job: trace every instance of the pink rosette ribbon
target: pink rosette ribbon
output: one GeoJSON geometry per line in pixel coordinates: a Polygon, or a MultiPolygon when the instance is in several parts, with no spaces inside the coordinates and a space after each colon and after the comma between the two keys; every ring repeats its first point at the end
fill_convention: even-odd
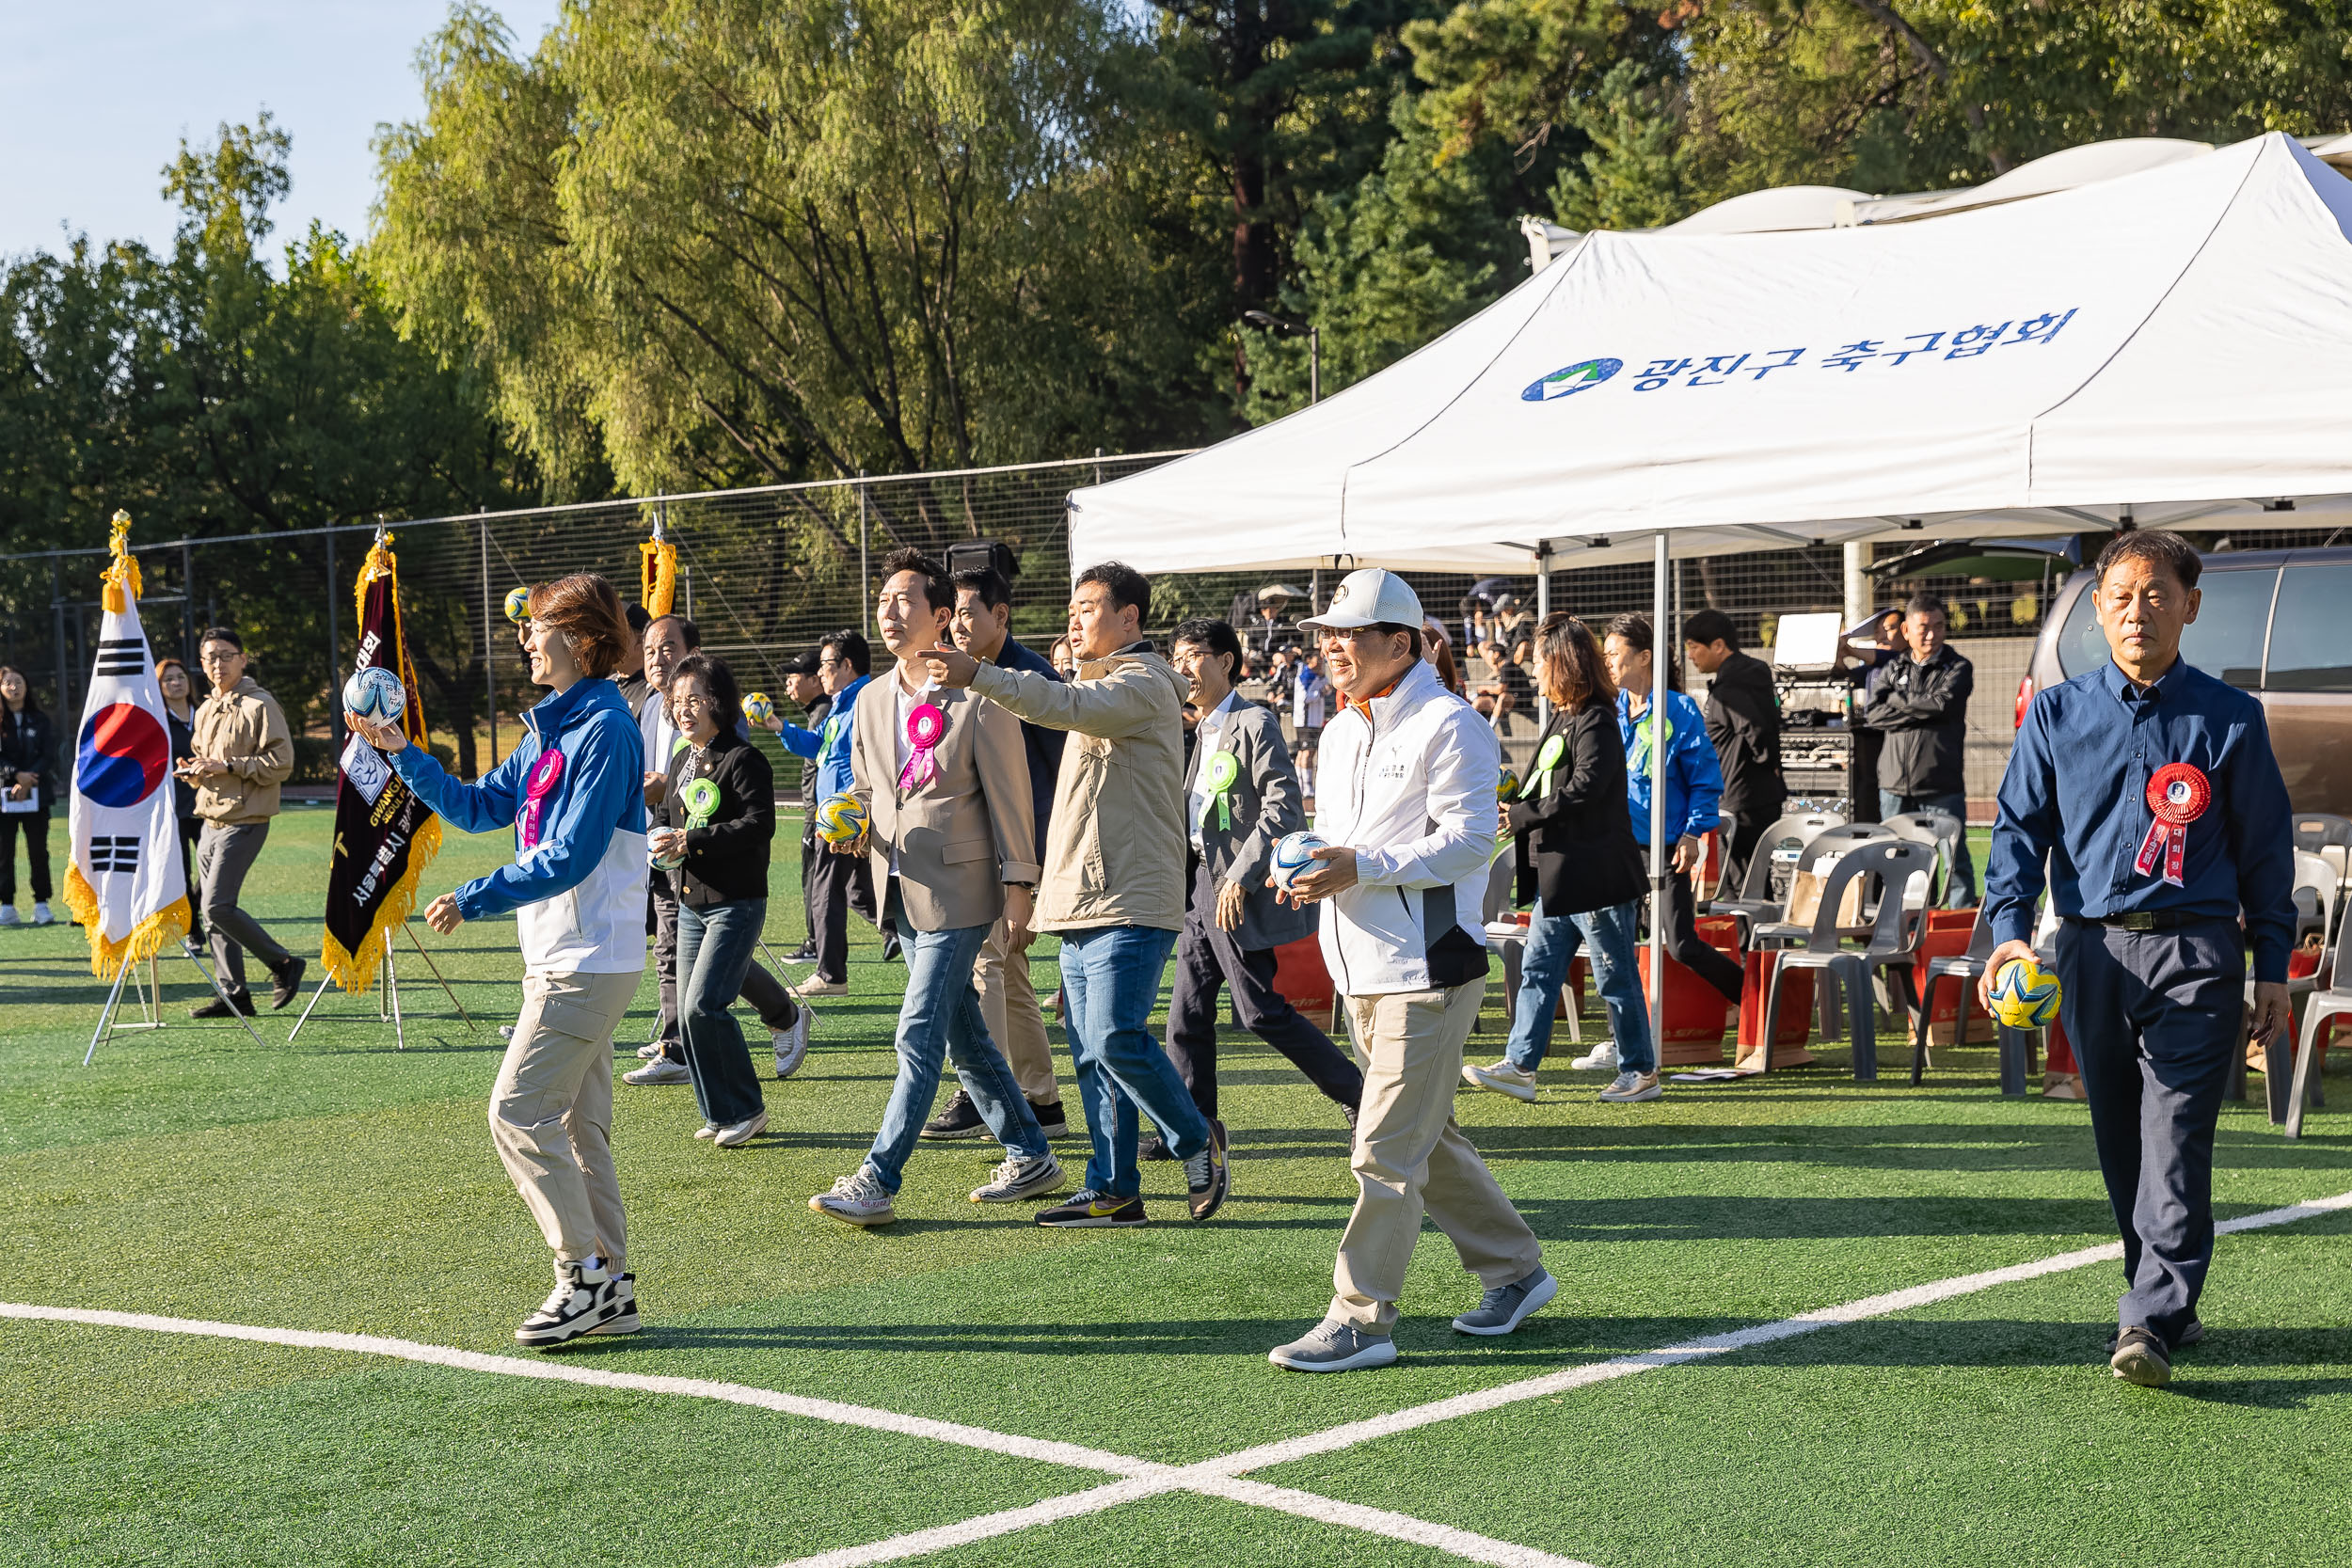
{"type": "Polygon", "coordinates": [[[911,747],[909,759],[898,779],[899,789],[910,792],[930,784],[939,775],[934,751],[946,727],[946,716],[937,705],[926,702],[914,709],[908,716],[906,726],[911,747]]]}
{"type": "Polygon", "coordinates": [[[535,847],[539,839],[547,798],[558,787],[565,768],[564,754],[557,748],[551,747],[543,753],[532,770],[526,784],[526,802],[518,823],[520,841],[525,849],[535,847]]]}

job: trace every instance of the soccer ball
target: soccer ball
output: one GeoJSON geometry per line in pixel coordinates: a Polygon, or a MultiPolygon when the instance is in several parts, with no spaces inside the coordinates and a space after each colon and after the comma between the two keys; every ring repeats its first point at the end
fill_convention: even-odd
{"type": "Polygon", "coordinates": [[[868,824],[866,813],[853,797],[845,793],[829,797],[818,806],[815,818],[817,832],[819,837],[832,846],[851,844],[866,832],[868,824]]]}
{"type": "Polygon", "coordinates": [[[526,587],[516,587],[509,592],[504,600],[504,613],[511,622],[519,623],[529,617],[530,590],[526,587]]]}
{"type": "Polygon", "coordinates": [[[1327,841],[1311,831],[1288,834],[1276,845],[1271,861],[1271,876],[1279,891],[1291,892],[1297,878],[1316,865],[1312,851],[1328,847],[1327,841]]]}
{"type": "Polygon", "coordinates": [[[1501,770],[1498,785],[1498,797],[1507,802],[1517,796],[1523,782],[1515,770],[1506,767],[1501,770]]]}
{"type": "Polygon", "coordinates": [[[2003,966],[1992,990],[1994,1017],[2001,1026],[2019,1029],[2034,1029],[2047,1026],[2058,1015],[2062,990],[2058,977],[2028,959],[2014,959],[2003,966]]]}
{"type": "Polygon", "coordinates": [[[405,697],[404,684],[394,673],[380,666],[369,666],[355,672],[342,689],[342,702],[345,710],[375,722],[389,722],[399,718],[405,710],[405,697]]]}
{"type": "Polygon", "coordinates": [[[676,849],[671,854],[649,853],[649,861],[653,867],[666,872],[679,869],[684,864],[686,858],[682,836],[676,843],[676,849]]]}
{"type": "Polygon", "coordinates": [[[774,705],[771,697],[763,691],[754,691],[744,696],[741,701],[741,711],[746,720],[755,724],[763,724],[773,715],[774,705]]]}

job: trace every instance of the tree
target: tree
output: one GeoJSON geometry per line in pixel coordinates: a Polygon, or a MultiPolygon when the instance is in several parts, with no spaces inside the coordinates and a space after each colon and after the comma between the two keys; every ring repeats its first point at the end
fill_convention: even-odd
{"type": "MultiPolygon", "coordinates": [[[[1156,299],[1149,216],[1114,156],[1129,147],[1114,101],[1132,49],[1090,0],[851,0],[829,7],[760,0],[612,0],[570,14],[529,62],[515,60],[494,18],[461,8],[427,54],[427,117],[381,144],[386,193],[378,245],[409,326],[453,362],[481,362],[499,383],[501,404],[543,462],[576,467],[571,433],[592,424],[619,482],[636,490],[961,467],[1162,432],[1169,418],[1152,398],[1190,349],[1156,299]]],[[[830,521],[810,515],[818,540],[843,545],[830,521]]]]}

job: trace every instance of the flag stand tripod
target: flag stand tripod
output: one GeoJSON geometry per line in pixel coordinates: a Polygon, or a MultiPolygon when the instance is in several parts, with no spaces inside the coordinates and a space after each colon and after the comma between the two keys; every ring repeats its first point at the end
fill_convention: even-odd
{"type": "MultiPolygon", "coordinates": [[[[138,992],[141,1020],[135,1022],[119,1022],[116,1017],[122,992],[136,965],[127,961],[120,967],[82,1065],[89,1067],[97,1048],[116,1033],[162,1028],[160,987],[155,971],[155,955],[149,955],[144,985],[138,992]]],[[[237,1008],[193,944],[183,941],[180,951],[199,968],[217,998],[239,1022],[258,1046],[267,1046],[246,1014],[237,1008]]]]}
{"type": "MultiPolygon", "coordinates": [[[[389,934],[383,949],[378,997],[378,1019],[394,1022],[396,1050],[405,1051],[405,1030],[397,990],[398,980],[389,934]]],[[[401,927],[433,975],[458,1012],[469,1031],[478,1032],[479,1026],[472,1019],[405,921],[401,927]]],[[[289,1037],[289,1044],[298,1035],[334,978],[329,974],[324,976],[289,1037]]]]}

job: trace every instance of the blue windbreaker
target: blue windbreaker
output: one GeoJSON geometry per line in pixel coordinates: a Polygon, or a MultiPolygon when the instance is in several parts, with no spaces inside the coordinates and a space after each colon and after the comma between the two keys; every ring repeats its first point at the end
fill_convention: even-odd
{"type": "MultiPolygon", "coordinates": [[[[1665,703],[1668,730],[1665,812],[1666,843],[1671,847],[1680,837],[1700,835],[1717,827],[1724,778],[1698,704],[1681,691],[1668,690],[1665,703]]],[[[1635,838],[1645,847],[1650,842],[1651,791],[1649,740],[1652,714],[1646,712],[1638,725],[1631,716],[1629,696],[1622,689],[1617,696],[1617,717],[1628,763],[1628,790],[1635,838]]]]}

